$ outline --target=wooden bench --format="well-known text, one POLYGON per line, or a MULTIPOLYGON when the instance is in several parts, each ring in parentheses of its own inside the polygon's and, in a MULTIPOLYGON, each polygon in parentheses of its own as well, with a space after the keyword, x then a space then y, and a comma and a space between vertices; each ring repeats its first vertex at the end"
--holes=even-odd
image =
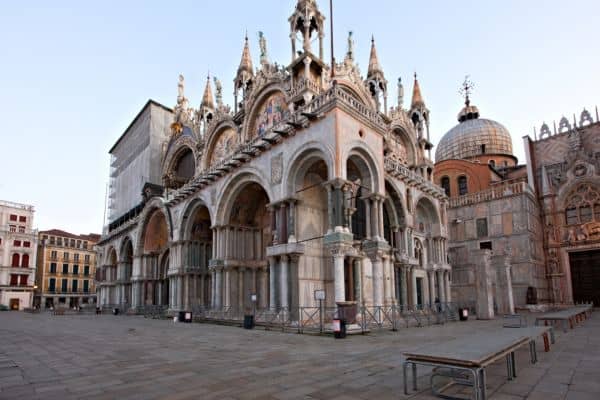
POLYGON ((506 362, 508 380, 516 379, 517 373, 515 354, 516 350, 525 345, 529 344, 531 363, 537 363, 536 338, 544 337, 544 349, 549 352, 549 346, 548 333, 553 338, 551 327, 544 327, 536 326, 516 329, 507 329, 464 336, 450 341, 428 345, 414 352, 404 353, 405 361, 403 365, 403 379, 405 395, 409 395, 407 382, 408 374, 408 366, 412 367, 412 382, 413 390, 417 391, 417 365, 429 366, 434 368, 430 381, 432 392, 439 397, 454 399, 462 399, 442 394, 435 386, 435 378, 440 377, 451 378, 451 384, 467 385, 473 387, 473 399, 478 400, 486 400, 486 381, 485 368, 495 362, 504 358, 506 362))
POLYGON ((65 315, 65 309, 59 308, 58 308, 53 311, 53 315, 61 316, 65 315))
POLYGON ((591 313, 592 309, 592 305, 582 305, 559 311, 544 314, 536 317, 535 325, 539 325, 543 322, 544 326, 550 323, 561 323, 563 327, 563 331, 567 333, 567 326, 574 330, 575 325, 586 320, 591 313))

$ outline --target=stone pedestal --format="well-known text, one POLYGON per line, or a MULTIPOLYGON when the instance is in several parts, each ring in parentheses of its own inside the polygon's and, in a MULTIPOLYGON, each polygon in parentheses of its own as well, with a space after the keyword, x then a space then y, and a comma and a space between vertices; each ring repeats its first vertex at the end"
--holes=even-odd
POLYGON ((473 255, 474 259, 481 260, 475 271, 476 283, 476 312, 478 319, 494 319, 493 287, 493 280, 495 277, 495 273, 492 268, 491 261, 491 250, 475 250, 473 255))

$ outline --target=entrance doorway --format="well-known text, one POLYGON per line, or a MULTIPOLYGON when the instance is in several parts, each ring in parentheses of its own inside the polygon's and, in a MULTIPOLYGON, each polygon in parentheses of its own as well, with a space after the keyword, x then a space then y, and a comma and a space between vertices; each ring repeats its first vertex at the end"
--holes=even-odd
POLYGON ((13 298, 12 300, 11 298, 9 302, 10 310, 14 310, 17 311, 19 310, 20 300, 18 299, 13 298))
POLYGON ((570 259, 571 277, 573 293, 573 300, 575 303, 582 302, 594 302, 595 305, 600 304, 600 250, 593 250, 595 251, 577 252, 570 253, 570 259))

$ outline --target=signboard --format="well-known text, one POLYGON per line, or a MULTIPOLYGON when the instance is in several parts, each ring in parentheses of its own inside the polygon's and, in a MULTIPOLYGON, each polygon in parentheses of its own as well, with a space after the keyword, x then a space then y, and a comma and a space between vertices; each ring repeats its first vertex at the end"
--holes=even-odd
POLYGON ((251 296, 251 300, 252 302, 256 302, 257 300, 257 296, 256 294, 252 294, 251 296))
POLYGON ((314 292, 314 296, 315 300, 325 300, 326 298, 326 294, 325 290, 321 289, 319 290, 315 290, 314 292))

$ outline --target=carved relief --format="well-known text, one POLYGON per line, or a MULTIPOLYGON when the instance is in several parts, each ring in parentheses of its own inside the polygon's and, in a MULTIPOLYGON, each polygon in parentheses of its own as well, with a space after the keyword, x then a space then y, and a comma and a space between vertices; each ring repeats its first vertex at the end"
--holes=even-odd
POLYGON ((271 159, 271 184, 280 184, 282 180, 283 170, 283 155, 284 154, 280 153, 271 159))

